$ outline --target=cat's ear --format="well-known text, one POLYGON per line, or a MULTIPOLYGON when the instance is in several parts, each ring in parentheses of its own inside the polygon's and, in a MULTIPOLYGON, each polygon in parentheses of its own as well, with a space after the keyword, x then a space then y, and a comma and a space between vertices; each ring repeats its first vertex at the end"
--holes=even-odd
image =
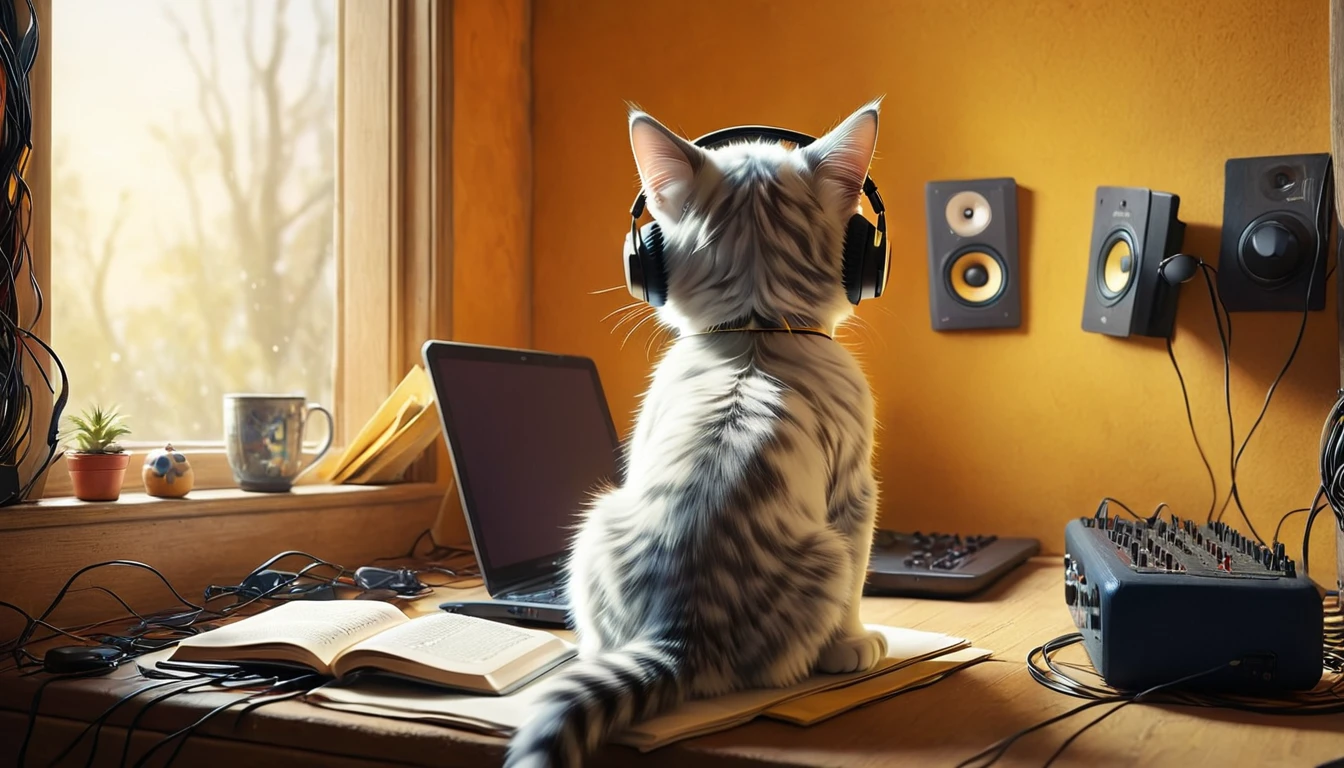
POLYGON ((879 99, 865 105, 805 149, 815 172, 832 194, 846 206, 855 201, 860 193, 875 151, 878 129, 879 99))
POLYGON ((630 140, 649 211, 654 218, 665 223, 675 222, 680 218, 696 172, 705 159, 700 149, 671 131, 643 111, 631 110, 629 118, 630 140))

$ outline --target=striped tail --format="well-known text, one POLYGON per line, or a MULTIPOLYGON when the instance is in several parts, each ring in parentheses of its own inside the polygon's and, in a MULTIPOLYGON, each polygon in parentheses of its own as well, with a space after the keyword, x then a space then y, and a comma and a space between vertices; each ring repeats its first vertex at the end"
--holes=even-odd
POLYGON ((509 744, 504 768, 576 768, 611 735, 634 723, 655 715, 676 703, 679 697, 678 673, 680 669, 679 659, 667 644, 639 641, 572 663, 539 703, 534 716, 516 732, 509 744))

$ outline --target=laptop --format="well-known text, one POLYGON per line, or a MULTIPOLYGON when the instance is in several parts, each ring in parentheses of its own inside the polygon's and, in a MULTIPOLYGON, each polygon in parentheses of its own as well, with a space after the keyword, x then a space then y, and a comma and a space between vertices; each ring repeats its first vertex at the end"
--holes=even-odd
POLYGON ((558 627, 571 627, 568 604, 561 586, 562 566, 584 508, 601 482, 619 482, 620 444, 596 367, 588 357, 432 340, 423 345, 422 357, 434 391, 471 540, 490 599, 441 603, 441 610, 518 623, 558 627))

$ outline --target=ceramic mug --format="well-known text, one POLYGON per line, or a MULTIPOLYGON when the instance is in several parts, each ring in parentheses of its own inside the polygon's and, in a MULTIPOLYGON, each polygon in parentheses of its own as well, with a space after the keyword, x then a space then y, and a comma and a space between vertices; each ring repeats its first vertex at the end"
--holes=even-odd
POLYGON ((318 404, 309 403, 303 395, 281 395, 232 393, 224 395, 224 432, 227 458, 236 482, 242 490, 262 492, 288 492, 302 472, 315 463, 330 449, 334 433, 334 419, 330 411, 318 404), (327 435, 315 455, 305 462, 302 449, 307 422, 314 412, 319 412, 327 419, 327 435))

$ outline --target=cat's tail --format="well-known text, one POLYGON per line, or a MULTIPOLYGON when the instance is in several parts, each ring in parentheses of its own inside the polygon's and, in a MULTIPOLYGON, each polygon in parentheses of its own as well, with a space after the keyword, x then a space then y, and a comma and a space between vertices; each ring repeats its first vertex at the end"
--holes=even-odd
POLYGON ((505 768, 576 768, 611 735, 633 723, 655 715, 676 703, 680 697, 678 676, 682 666, 680 653, 670 644, 656 641, 637 641, 620 648, 604 651, 570 664, 554 682, 544 683, 549 689, 538 704, 534 716, 515 733, 508 746, 505 768))

